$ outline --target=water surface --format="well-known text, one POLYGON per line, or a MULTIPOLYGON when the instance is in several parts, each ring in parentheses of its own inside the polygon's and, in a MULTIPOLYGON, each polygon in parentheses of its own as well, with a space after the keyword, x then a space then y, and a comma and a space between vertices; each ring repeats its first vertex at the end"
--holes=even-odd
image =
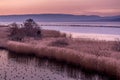
POLYGON ((78 33, 86 33, 90 34, 88 33, 101 34, 107 34, 116 35, 120 35, 120 28, 114 28, 108 27, 110 28, 104 27, 74 27, 60 26, 42 26, 43 29, 56 30, 64 32, 78 33))
MULTIPOLYGON (((109 34, 116 35, 120 35, 120 24, 119 22, 36 22, 40 25, 43 25, 41 27, 44 29, 56 30, 63 31, 67 31, 73 33, 71 32, 82 33, 88 33, 103 34, 109 34), (77 26, 69 26, 71 25, 82 25, 79 27, 80 26, 75 27, 77 26), (105 27, 107 26, 113 26, 111 27, 105 27), (116 26, 119 27, 119 28, 115 28, 116 26), (64 25, 68 25, 68 26, 64 26, 64 25), (95 27, 95 26, 99 26, 99 27, 95 27), (103 27, 100 27, 101 25, 103 27), (54 26, 57 25, 59 26, 54 26), (49 26, 46 26, 47 25, 49 26)), ((12 22, 0 22, 1 25, 10 24, 14 22, 12 22)), ((22 22, 17 22, 18 24, 22 24, 22 22)))

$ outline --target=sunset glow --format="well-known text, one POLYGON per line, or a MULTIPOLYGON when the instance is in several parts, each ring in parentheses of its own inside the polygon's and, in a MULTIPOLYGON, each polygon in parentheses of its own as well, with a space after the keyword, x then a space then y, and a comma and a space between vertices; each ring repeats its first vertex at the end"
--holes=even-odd
POLYGON ((0 0, 0 15, 4 15, 19 14, 38 14, 51 13, 55 14, 56 13, 73 14, 81 15, 85 14, 83 15, 99 15, 104 16, 115 15, 119 15, 120 13, 120 0, 0 0))

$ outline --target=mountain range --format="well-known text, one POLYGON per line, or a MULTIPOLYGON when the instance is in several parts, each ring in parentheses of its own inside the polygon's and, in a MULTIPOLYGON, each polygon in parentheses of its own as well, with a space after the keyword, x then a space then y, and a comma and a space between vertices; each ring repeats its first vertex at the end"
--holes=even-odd
POLYGON ((110 21, 109 22, 111 21, 120 22, 120 15, 114 16, 107 16, 103 17, 96 15, 79 15, 65 14, 27 14, 23 15, 1 15, 0 18, 0 22, 20 22, 30 18, 34 19, 35 21, 44 22, 79 22, 86 21, 84 22, 90 21, 88 22, 93 21, 102 21, 103 22, 108 21, 106 22, 110 21))

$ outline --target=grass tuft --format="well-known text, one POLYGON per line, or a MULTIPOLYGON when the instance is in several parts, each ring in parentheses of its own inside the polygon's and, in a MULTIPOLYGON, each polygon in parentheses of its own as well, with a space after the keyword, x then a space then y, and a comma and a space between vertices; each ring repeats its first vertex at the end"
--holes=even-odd
POLYGON ((119 39, 114 42, 113 50, 120 52, 120 40, 119 39))
POLYGON ((10 41, 10 42, 7 43, 6 47, 11 51, 13 51, 17 53, 22 53, 27 54, 32 53, 39 57, 44 57, 53 58, 57 60, 64 61, 69 62, 67 63, 72 63, 78 65, 79 65, 87 70, 101 72, 99 73, 104 73, 110 76, 115 76, 116 78, 120 78, 120 61, 116 59, 108 57, 99 56, 99 57, 95 55, 83 53, 70 49, 62 48, 52 47, 42 46, 38 47, 37 45, 37 47, 23 43, 15 42, 10 41))
POLYGON ((50 45, 50 46, 63 47, 70 45, 69 44, 68 40, 69 42, 69 40, 65 38, 58 38, 60 39, 56 39, 56 40, 51 42, 50 45))

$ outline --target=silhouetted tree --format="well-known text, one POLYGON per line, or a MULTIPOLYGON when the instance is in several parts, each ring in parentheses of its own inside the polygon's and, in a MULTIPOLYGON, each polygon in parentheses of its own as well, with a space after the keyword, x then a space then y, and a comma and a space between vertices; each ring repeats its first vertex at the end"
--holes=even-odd
POLYGON ((24 23, 24 27, 29 29, 32 28, 39 27, 37 23, 32 19, 27 19, 24 23))
POLYGON ((10 35, 9 36, 11 40, 21 41, 24 37, 34 37, 35 39, 38 38, 36 39, 41 38, 41 29, 37 23, 32 19, 27 19, 23 24, 19 25, 15 23, 11 24, 10 27, 9 32, 10 30, 10 35), (21 26, 22 26, 22 27, 21 28, 21 26))

